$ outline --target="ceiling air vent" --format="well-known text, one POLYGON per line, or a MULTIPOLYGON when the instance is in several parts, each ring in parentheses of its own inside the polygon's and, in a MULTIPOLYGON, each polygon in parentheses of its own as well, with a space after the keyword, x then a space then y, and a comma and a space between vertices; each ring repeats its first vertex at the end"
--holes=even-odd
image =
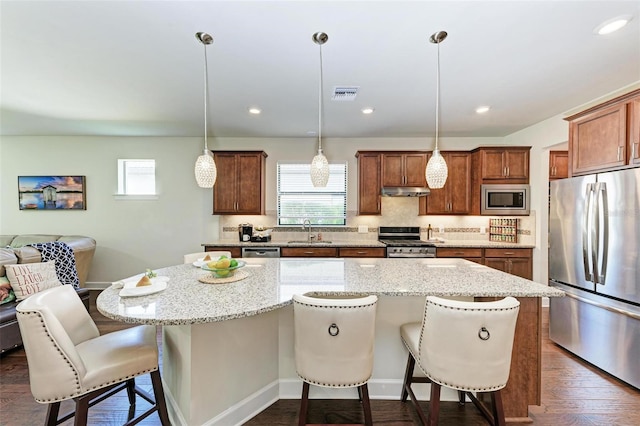
POLYGON ((356 98, 359 87, 357 86, 352 86, 348 87, 344 86, 340 86, 338 87, 334 87, 333 93, 331 99, 335 101, 352 101, 356 98))

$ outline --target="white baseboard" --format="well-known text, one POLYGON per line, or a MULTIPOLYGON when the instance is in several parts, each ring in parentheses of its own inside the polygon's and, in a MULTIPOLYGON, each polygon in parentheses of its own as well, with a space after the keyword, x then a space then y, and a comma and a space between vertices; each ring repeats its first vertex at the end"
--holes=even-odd
MULTIPOLYGON (((280 399, 301 399, 302 381, 298 379, 281 379, 271 383, 230 407, 222 413, 204 423, 203 426, 218 426, 241 425, 261 412, 280 399)), ((368 382, 370 399, 391 400, 399 400, 402 386, 402 380, 374 379, 368 382)), ((327 388, 316 386, 311 386, 309 394, 310 399, 358 399, 357 388, 327 388)), ((169 392, 164 391, 169 405, 170 421, 175 425, 188 425, 179 410, 175 400, 169 392)), ((413 390, 419 400, 429 400, 429 384, 413 384, 413 390)), ((441 401, 458 401, 457 391, 443 387, 441 391, 441 401)))
POLYGON ((86 288, 90 290, 103 290, 111 286, 113 284, 110 282, 86 282, 83 288, 86 288))

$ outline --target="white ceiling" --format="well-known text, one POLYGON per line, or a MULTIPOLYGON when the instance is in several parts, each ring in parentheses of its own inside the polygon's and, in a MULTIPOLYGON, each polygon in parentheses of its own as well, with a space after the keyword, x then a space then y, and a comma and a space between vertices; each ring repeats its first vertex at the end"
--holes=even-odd
POLYGON ((210 96, 209 132, 210 136, 306 137, 318 127, 319 47, 310 40, 313 33, 321 30, 330 36, 323 48, 324 78, 324 137, 433 136, 434 129, 437 47, 427 40, 434 31, 445 30, 450 35, 441 45, 441 136, 504 136, 640 80, 640 1, 168 1, 0 1, 1 44, 1 135, 81 135, 198 136, 203 134, 203 47, 194 36, 197 31, 209 32, 216 41, 208 47, 210 96), (607 36, 594 36, 593 29, 603 21, 625 14, 634 16, 632 22, 620 31, 607 36), (330 101, 334 85, 359 85, 359 94, 354 102, 330 101), (493 108, 487 115, 476 115, 475 107, 487 104, 493 108), (247 114, 248 106, 259 106, 264 112, 258 116, 247 114), (359 111, 367 105, 375 108, 374 114, 366 116, 359 111))

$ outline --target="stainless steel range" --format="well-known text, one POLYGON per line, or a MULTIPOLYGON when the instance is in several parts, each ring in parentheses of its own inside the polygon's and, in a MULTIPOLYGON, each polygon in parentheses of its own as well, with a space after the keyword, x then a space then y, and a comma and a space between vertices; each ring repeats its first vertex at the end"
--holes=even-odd
POLYGON ((420 239, 420 227, 379 227, 378 240, 386 245, 386 256, 389 258, 436 258, 436 249, 434 244, 420 239))

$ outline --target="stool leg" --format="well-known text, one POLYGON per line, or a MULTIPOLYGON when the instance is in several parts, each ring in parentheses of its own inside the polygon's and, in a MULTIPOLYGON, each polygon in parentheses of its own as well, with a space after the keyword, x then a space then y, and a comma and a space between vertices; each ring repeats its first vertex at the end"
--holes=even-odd
POLYGON ((309 383, 303 381, 303 385, 301 402, 298 426, 305 426, 306 422, 308 407, 308 405, 309 383))
POLYGON ((159 369, 150 373, 154 393, 155 401, 158 413, 162 426, 170 426, 170 422, 165 398, 159 369))
POLYGON ((493 410, 494 424, 496 426, 505 426, 506 422, 504 412, 500 390, 496 390, 498 391, 491 392, 491 397, 493 410))
POLYGON ((432 381, 431 385, 430 400, 430 408, 428 416, 428 426, 437 426, 438 424, 439 413, 440 403, 440 397, 441 385, 432 381))
POLYGON ((415 360, 411 353, 409 353, 406 368, 404 382, 402 389, 401 398, 401 402, 406 402, 408 395, 407 386, 411 386, 415 364, 415 360))
POLYGON ((135 380, 135 379, 130 379, 126 381, 126 388, 129 402, 130 406, 136 404, 135 380))
POLYGON ((464 405, 466 401, 466 393, 467 392, 458 390, 458 397, 459 403, 460 405, 464 405))
POLYGON ((48 426, 55 426, 58 424, 57 422, 60 406, 60 401, 52 403, 51 402, 48 406, 47 411, 47 416, 45 425, 48 426))
POLYGON ((373 426, 369 394, 368 391, 368 387, 366 383, 358 387, 358 388, 362 395, 362 401, 364 413, 365 421, 365 425, 369 426, 373 426))
POLYGON ((76 399, 76 408, 75 413, 74 426, 87 426, 88 410, 90 401, 88 396, 89 394, 85 395, 76 399))

